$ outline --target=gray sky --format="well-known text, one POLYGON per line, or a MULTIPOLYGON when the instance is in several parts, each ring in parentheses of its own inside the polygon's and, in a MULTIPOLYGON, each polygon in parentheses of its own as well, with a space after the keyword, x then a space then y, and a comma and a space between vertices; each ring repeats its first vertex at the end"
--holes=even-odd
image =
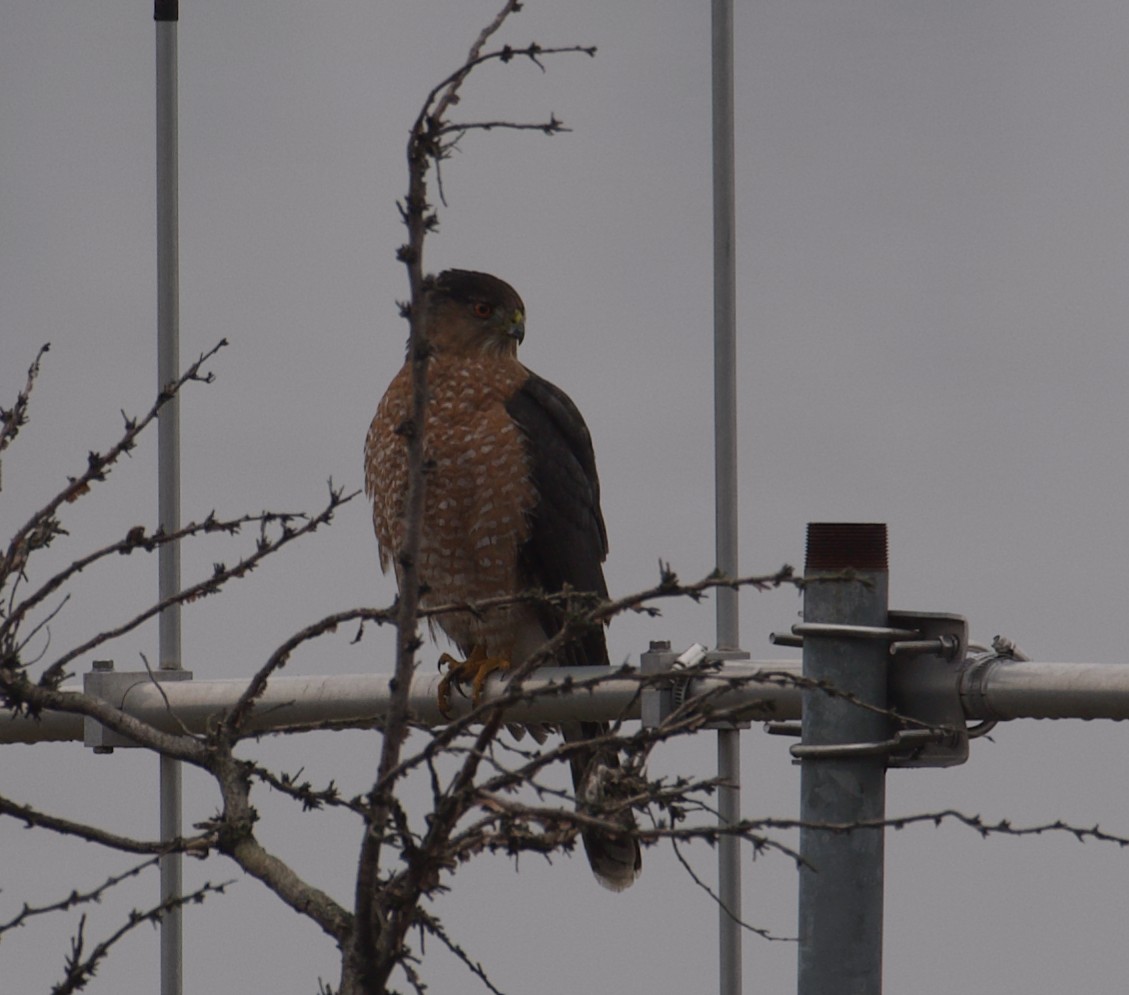
MULTIPOLYGON (((894 607, 967 614, 977 639, 1006 633, 1037 660, 1117 660, 1128 533, 1118 506, 1129 476, 1125 447, 1129 228, 1128 6, 1113 1, 950 3, 792 0, 739 6, 736 17, 741 563, 749 571, 801 563, 807 521, 888 521, 894 607)), ((315 506, 328 479, 359 487, 362 437, 380 394, 400 363, 406 329, 393 304, 408 291, 393 252, 403 237, 394 204, 405 188, 403 141, 425 91, 457 64, 498 2, 184 2, 180 27, 182 350, 186 360, 227 336, 214 386, 189 390, 183 405, 185 515, 315 506)), ((539 120, 555 111, 572 134, 471 134, 443 172, 448 202, 427 265, 486 269, 516 285, 530 312, 523 361, 573 395, 595 435, 612 546, 608 581, 618 594, 650 585, 660 556, 688 579, 709 572, 713 556, 708 3, 576 0, 568 5, 530 2, 501 40, 598 44, 600 55, 487 69, 465 89, 464 115, 539 120)), ((119 409, 140 413, 155 391, 153 28, 148 4, 7 1, 0 18, 0 400, 10 405, 39 343, 52 342, 26 432, 5 459, 0 522, 9 531, 121 428, 119 409)), ((888 834, 886 991, 895 992, 1116 990, 1125 976, 1126 859, 1117 848, 1058 839, 988 839, 948 826, 888 834)), ((505 992, 715 989, 716 910, 666 852, 649 851, 641 882, 622 896, 598 889, 582 861, 480 861, 460 872, 436 910, 505 992)), ((1060 818, 1129 835, 1129 802, 1114 761, 1124 742, 1111 724, 1065 722, 1002 726, 960 769, 891 773, 890 814, 951 808, 1026 825, 1060 818)), ((249 674, 284 636, 332 609, 388 601, 365 506, 356 500, 332 527, 185 618, 185 662, 200 678, 249 674)), ((186 916, 186 991, 296 991, 338 976, 333 945, 246 879, 186 916)), ((63 745, 6 748, 0 793, 141 835, 156 832, 156 762, 122 751, 108 758, 63 745)), ((0 823, 0 921, 26 901, 53 901, 128 862, 0 823)), ((303 816, 263 793, 264 840, 338 898, 348 900, 358 827, 331 816, 303 816)), ((155 435, 107 486, 65 512, 71 534, 41 569, 155 518, 155 435)), ((127 559, 83 580, 52 629, 52 649, 137 610, 156 589, 155 564, 127 559)), ((359 791, 375 767, 377 739, 351 732, 264 746, 269 762, 359 791)), ((783 742, 753 729, 743 737, 744 815, 796 815, 799 783, 783 742)), ((56 979, 75 916, 25 928, 0 953, 5 989, 39 992, 56 979)), ((782 935, 795 931, 795 872, 783 858, 745 860, 745 918, 782 935)), ((711 641, 713 604, 617 623, 610 636, 613 657, 636 657, 650 638, 711 641)), ((156 989, 157 938, 145 929, 103 967, 91 990, 133 995, 156 989)), ((293 660, 290 673, 389 670, 389 637, 349 646, 350 631, 293 660)), ((766 635, 795 621, 797 597, 743 594, 742 639, 756 658, 777 656, 766 635)), ((795 946, 745 939, 746 991, 788 991, 794 984, 795 946)), ((708 735, 659 755, 660 769, 710 772, 714 745, 708 735)), ((475 990, 464 970, 429 946, 424 976, 437 992, 475 990)), ((201 577, 234 547, 218 543, 186 550, 185 578, 201 577)), ((155 656, 155 629, 115 648, 119 669, 155 656)), ((215 793, 188 777, 186 824, 211 815, 215 793)), ((238 876, 218 860, 186 869, 189 884, 238 876)), ((115 900, 91 918, 91 937, 109 932, 124 906, 115 900)), ((149 877, 123 899, 140 906, 156 895, 149 877)))

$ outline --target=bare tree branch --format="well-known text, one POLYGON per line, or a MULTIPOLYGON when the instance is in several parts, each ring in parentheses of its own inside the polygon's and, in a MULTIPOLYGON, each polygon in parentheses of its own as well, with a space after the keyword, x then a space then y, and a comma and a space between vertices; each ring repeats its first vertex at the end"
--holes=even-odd
POLYGON ((899 830, 918 824, 931 824, 938 827, 947 822, 956 822, 974 830, 982 836, 1000 835, 1017 837, 1062 834, 1072 836, 1079 842, 1094 841, 1114 844, 1120 848, 1129 847, 1129 836, 1106 832, 1097 825, 1090 827, 1077 826, 1061 820, 1025 827, 1014 826, 1010 820, 1002 819, 996 822, 990 822, 975 814, 971 815, 954 809, 936 811, 907 816, 890 817, 880 820, 861 820, 849 823, 808 823, 797 820, 769 819, 756 820, 756 826, 765 829, 784 829, 815 828, 838 833, 892 829, 899 830))
POLYGON ((6 816, 22 822, 29 828, 40 828, 92 842, 111 849, 130 853, 162 855, 173 852, 193 853, 200 856, 206 853, 212 842, 210 835, 202 835, 165 841, 147 841, 108 832, 87 824, 65 819, 42 812, 30 806, 18 804, 0 795, 0 816, 6 816))
POLYGON ((287 864, 264 848, 254 836, 253 828, 259 816, 250 802, 251 775, 249 765, 232 757, 221 743, 212 754, 210 769, 218 784, 223 798, 223 810, 219 817, 201 826, 214 836, 217 849, 236 861, 243 870, 263 883, 287 905, 313 921, 326 933, 341 945, 350 935, 353 928, 351 915, 326 893, 301 879, 287 864))
POLYGON ((23 425, 27 422, 30 399, 35 383, 40 371, 40 363, 43 357, 50 349, 50 343, 45 343, 38 351, 28 370, 24 388, 17 394, 17 398, 11 409, 0 408, 0 452, 4 451, 16 437, 23 425))
POLYGON ((695 885, 705 892, 720 908, 725 908, 727 915, 743 929, 758 936, 763 939, 776 942, 797 942, 798 938, 781 936, 776 935, 766 928, 754 926, 737 917, 728 909, 724 906, 719 895, 703 881, 693 869, 675 840, 672 840, 672 848, 675 855, 683 869, 695 885))
POLYGON ((52 987, 52 995, 67 995, 84 989, 114 945, 139 925, 146 923, 157 924, 168 911, 190 904, 199 904, 210 894, 222 894, 231 882, 216 885, 207 883, 189 894, 163 902, 145 911, 133 910, 125 923, 103 940, 98 942, 87 955, 85 934, 86 914, 81 917, 78 929, 71 941, 71 948, 65 960, 65 974, 63 980, 52 987))
POLYGON ((128 620, 115 627, 104 629, 59 657, 46 669, 40 679, 40 685, 51 686, 65 678, 65 666, 78 657, 135 629, 173 604, 186 604, 215 593, 230 580, 243 578, 256 568, 262 560, 298 539, 315 531, 332 520, 336 508, 356 495, 343 496, 340 491, 331 490, 329 502, 320 512, 312 516, 301 516, 304 520, 295 528, 289 521, 297 516, 265 512, 258 516, 249 516, 249 520, 259 521, 261 528, 254 552, 241 558, 233 567, 217 563, 211 576, 185 588, 173 595, 151 605, 128 620), (280 522, 280 534, 273 537, 267 531, 268 526, 280 522))
POLYGON ((0 590, 4 587, 11 576, 20 574, 30 554, 48 545, 62 531, 56 515, 63 504, 72 502, 88 491, 94 483, 104 481, 121 456, 132 451, 140 434, 157 416, 162 407, 190 381, 212 382, 213 374, 201 372, 203 365, 228 343, 225 339, 198 357, 176 381, 165 386, 148 412, 140 419, 125 418, 125 432, 104 454, 92 451, 88 454, 86 469, 38 510, 14 535, 0 561, 0 590))
POLYGON ((145 870, 158 865, 159 857, 155 857, 133 866, 119 874, 110 876, 98 886, 85 892, 73 890, 63 899, 45 905, 33 906, 25 902, 20 912, 7 922, 0 924, 0 938, 5 933, 21 926, 34 917, 68 910, 80 904, 98 903, 108 891, 123 881, 137 876, 145 870))
POLYGON ((421 908, 416 911, 417 920, 422 932, 435 937, 455 956, 471 971, 493 995, 504 995, 504 993, 493 984, 480 962, 472 959, 465 949, 451 938, 438 919, 421 908))

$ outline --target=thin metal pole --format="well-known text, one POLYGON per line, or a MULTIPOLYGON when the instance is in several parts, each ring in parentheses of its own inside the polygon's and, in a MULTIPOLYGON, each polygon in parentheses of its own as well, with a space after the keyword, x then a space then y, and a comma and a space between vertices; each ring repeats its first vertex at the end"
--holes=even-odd
MULTIPOLYGON (((712 101, 714 276, 714 344, 716 563, 722 575, 738 576, 737 452, 736 447, 735 196, 733 122, 733 0, 712 0, 712 101)), ((741 903, 739 838, 723 834, 718 850, 719 938, 719 992, 723 995, 738 995, 741 991, 741 903)), ((735 727, 718 730, 719 821, 723 826, 740 820, 740 733, 735 727)), ((739 650, 738 591, 721 588, 717 589, 717 648, 723 652, 739 650)))
MULTIPOLYGON (((803 691, 803 747, 819 747, 818 755, 805 754, 801 762, 801 829, 800 839, 798 995, 825 995, 830 992, 872 995, 881 994, 884 833, 879 827, 847 831, 818 828, 883 821, 885 810, 885 756, 836 755, 834 748, 845 744, 882 742, 888 736, 886 705, 888 642, 877 639, 845 638, 841 635, 804 635, 803 678, 844 693, 838 695, 815 689, 803 691), (858 707, 860 701, 875 709, 858 707)), ((804 621, 883 627, 887 622, 888 581, 885 526, 872 524, 810 524, 804 594, 804 621), (844 571, 854 571, 858 580, 844 579, 844 571)))
MULTIPOLYGON (((741 914, 742 899, 741 890, 739 837, 732 835, 722 835, 719 844, 718 866, 719 870, 718 895, 720 904, 719 915, 719 991, 724 995, 739 995, 742 985, 741 914)), ((719 729, 717 737, 718 771, 720 782, 718 802, 719 823, 723 826, 736 824, 740 819, 740 732, 735 729, 719 729)))
MULTIPOLYGON (((736 389, 736 326, 735 219, 732 0, 713 0, 712 32, 713 190, 714 276, 714 372, 716 551, 717 567, 727 576, 738 576, 737 452, 736 389)), ((739 649, 738 591, 719 587, 716 592, 717 606, 718 648, 739 649)))
MULTIPOLYGON (((158 386, 160 390, 179 377, 178 152, 177 89, 177 0, 155 0, 156 42, 156 144, 158 311, 158 386)), ((180 527, 179 400, 175 397, 162 408, 158 423, 158 526, 168 533, 180 527)), ((182 914, 179 907, 168 910, 161 919, 161 995, 181 995, 183 988, 182 914)), ((179 763, 162 757, 160 761, 160 838, 173 839, 181 835, 181 772, 179 763)), ((181 669, 181 634, 179 605, 166 608, 159 616, 159 667, 164 670, 181 669)), ((159 598, 163 601, 180 591, 180 553, 178 544, 166 544, 159 549, 159 598)), ((182 858, 177 854, 163 856, 160 866, 160 893, 162 903, 179 898, 182 893, 182 858)))

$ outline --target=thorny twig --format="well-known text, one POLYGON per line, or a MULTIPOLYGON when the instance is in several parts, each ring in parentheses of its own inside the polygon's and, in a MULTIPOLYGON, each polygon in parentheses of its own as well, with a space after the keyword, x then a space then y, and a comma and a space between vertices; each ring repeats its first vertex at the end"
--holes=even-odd
POLYGON ((0 923, 0 938, 6 932, 22 926, 34 917, 61 911, 66 911, 80 904, 99 903, 104 895, 119 883, 137 876, 147 869, 157 866, 160 857, 153 857, 120 873, 109 877, 99 885, 87 891, 72 890, 65 898, 45 905, 34 906, 25 902, 19 913, 6 922, 0 923))
POLYGON ((27 421, 30 398, 40 370, 40 363, 43 357, 50 349, 50 343, 41 346, 28 370, 25 385, 17 395, 16 401, 10 409, 0 408, 0 452, 4 451, 18 435, 19 431, 27 421))
MULTIPOLYGON (((162 854, 180 852, 203 856, 213 848, 233 858, 247 873, 264 881, 281 899, 319 924, 338 941, 351 929, 348 914, 323 893, 309 885, 255 840, 250 829, 257 817, 249 803, 250 782, 241 762, 230 756, 233 737, 168 734, 95 697, 59 688, 68 662, 136 628, 172 604, 190 602, 219 591, 228 581, 248 575, 263 559, 331 520, 335 509, 351 498, 331 485, 328 506, 315 515, 269 512, 222 521, 214 513, 173 533, 147 533, 143 527, 132 528, 122 539, 73 561, 22 600, 16 601, 16 588, 25 578, 28 558, 64 532, 56 514, 63 504, 82 498, 94 483, 104 480, 122 454, 133 450, 138 435, 155 419, 161 407, 189 381, 211 382, 212 375, 201 371, 203 365, 225 342, 200 357, 177 382, 166 385, 147 414, 139 420, 126 417, 124 434, 107 452, 89 454, 86 470, 36 512, 16 534, 0 561, 0 583, 14 579, 6 613, 0 612, 0 700, 8 707, 34 716, 44 709, 88 716, 148 749, 209 771, 220 786, 225 809, 203 827, 203 834, 185 839, 154 842, 125 837, 0 799, 0 813, 32 825, 127 852, 162 854), (67 599, 21 637, 20 630, 30 611, 64 588, 84 568, 112 554, 155 549, 164 544, 212 532, 236 534, 249 523, 260 527, 253 550, 233 565, 215 564, 210 576, 141 611, 123 623, 105 627, 87 641, 57 656, 33 683, 19 653, 67 599)), ((132 918, 125 928, 84 956, 82 935, 77 936, 61 991, 77 990, 116 941, 137 923, 132 918)), ((176 902, 137 915, 142 921, 180 903, 176 902)), ((267 673, 286 662, 281 650, 268 663, 267 673)), ((247 689, 248 703, 257 690, 254 684, 247 689)))
POLYGON ((476 976, 487 989, 494 995, 505 995, 492 982, 480 962, 473 960, 463 947, 449 936, 439 919, 429 914, 420 907, 416 912, 417 921, 421 931, 437 938, 456 958, 460 960, 469 971, 476 976))
POLYGON ((90 825, 58 817, 38 810, 30 806, 18 804, 0 795, 0 816, 6 816, 22 822, 28 827, 43 828, 62 835, 75 837, 114 850, 131 853, 161 855, 175 852, 204 854, 212 844, 212 838, 207 834, 171 840, 150 841, 108 832, 90 825))
POLYGON ((70 503, 89 491, 93 484, 104 480, 120 458, 135 448, 137 438, 184 385, 192 381, 211 383, 214 374, 201 372, 204 365, 228 342, 222 338, 218 344, 199 356, 176 381, 165 386, 147 413, 139 419, 124 416, 125 430, 116 442, 103 453, 92 451, 88 454, 86 469, 76 477, 69 478, 68 484, 44 505, 15 533, 0 560, 0 591, 14 575, 17 582, 30 554, 47 545, 63 531, 56 514, 64 503, 70 503))
POLYGON ((938 811, 906 816, 889 817, 879 820, 862 820, 845 823, 819 822, 815 823, 782 819, 761 819, 756 824, 765 829, 784 829, 815 828, 835 833, 844 833, 890 829, 899 830, 918 824, 931 824, 938 827, 947 822, 955 822, 974 830, 982 836, 1000 835, 1021 837, 1060 834, 1072 836, 1081 843, 1090 840, 1114 844, 1121 848, 1129 847, 1129 837, 1104 831, 1097 825, 1090 827, 1077 826, 1061 820, 1030 826, 1016 827, 1008 818, 993 822, 987 821, 978 815, 969 815, 953 808, 938 811))
POLYGON ((107 937, 96 944, 87 955, 85 934, 86 914, 81 917, 78 929, 71 941, 71 948, 65 959, 65 974, 63 980, 52 987, 51 995, 67 995, 82 990, 93 977, 100 963, 109 953, 113 946, 135 928, 144 923, 158 924, 167 912, 191 904, 200 904, 210 894, 223 894, 230 882, 215 884, 209 882, 189 894, 167 900, 144 911, 135 910, 130 913, 125 923, 107 937))
POLYGON ((743 929, 758 936, 763 939, 778 942, 796 942, 796 937, 779 936, 773 933, 768 928, 754 926, 734 915, 732 911, 725 907, 720 897, 694 870, 678 845, 677 841, 672 840, 672 849, 677 859, 685 872, 696 886, 705 892, 714 903, 725 910, 727 915, 743 929))

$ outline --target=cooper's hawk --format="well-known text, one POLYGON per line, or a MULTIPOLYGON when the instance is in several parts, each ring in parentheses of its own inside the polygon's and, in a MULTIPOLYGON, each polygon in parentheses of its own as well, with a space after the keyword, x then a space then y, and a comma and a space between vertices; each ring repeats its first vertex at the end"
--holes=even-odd
MULTIPOLYGON (((573 402, 561 390, 527 370, 515 356, 525 330, 525 305, 511 286, 490 274, 450 269, 426 281, 422 301, 424 326, 432 354, 427 367, 428 403, 423 439, 427 466, 419 562, 423 605, 471 602, 538 589, 549 594, 568 588, 607 597, 602 568, 607 542, 592 444, 586 425, 573 402)), ((387 389, 368 433, 365 452, 365 488, 371 499, 382 568, 394 565, 400 581, 399 553, 405 532, 404 511, 408 478, 406 441, 401 431, 411 409, 411 369, 406 363, 387 389)), ((542 603, 443 615, 437 623, 465 657, 465 664, 452 668, 456 679, 472 679, 476 696, 488 671, 519 665, 563 626, 561 608, 542 603)), ((594 873, 602 884, 619 891, 632 883, 641 868, 639 845, 625 833, 588 831, 582 837, 594 873)), ((615 758, 605 750, 590 749, 573 754, 570 765, 578 799, 592 800, 615 758)), ((593 625, 556 654, 559 665, 609 664, 603 627, 593 625)), ((561 730, 567 741, 589 740, 608 731, 600 723, 576 723, 561 730)))

